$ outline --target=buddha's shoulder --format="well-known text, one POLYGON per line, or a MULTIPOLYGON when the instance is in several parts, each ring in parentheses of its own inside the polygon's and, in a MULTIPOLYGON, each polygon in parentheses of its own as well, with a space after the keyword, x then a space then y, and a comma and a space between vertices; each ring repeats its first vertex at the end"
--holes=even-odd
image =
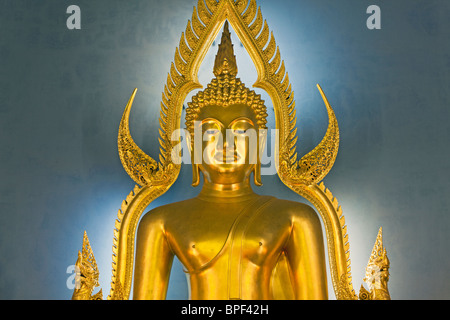
POLYGON ((291 219, 297 219, 301 218, 306 219, 311 219, 315 220, 318 219, 318 215, 316 211, 310 206, 304 203, 284 199, 272 198, 270 204, 267 208, 267 212, 268 211, 279 216, 284 216, 291 219))
MULTIPOLYGON (((318 216, 315 210, 310 206, 306 204, 294 201, 276 198, 274 197, 268 197, 269 201, 263 203, 261 206, 262 211, 267 218, 270 215, 274 215, 278 218, 284 217, 290 219, 317 219, 318 216)), ((197 198, 193 198, 186 200, 167 204, 156 207, 152 209, 147 213, 146 213, 142 219, 143 223, 161 223, 165 224, 170 221, 182 219, 194 208, 198 207, 199 208, 206 204, 197 198)), ((258 211, 258 204, 253 208, 258 211)))
POLYGON ((196 206, 198 201, 195 198, 172 203, 167 204, 156 207, 152 209, 143 216, 142 221, 164 221, 168 219, 172 218, 178 214, 182 214, 187 208, 191 208, 196 206))

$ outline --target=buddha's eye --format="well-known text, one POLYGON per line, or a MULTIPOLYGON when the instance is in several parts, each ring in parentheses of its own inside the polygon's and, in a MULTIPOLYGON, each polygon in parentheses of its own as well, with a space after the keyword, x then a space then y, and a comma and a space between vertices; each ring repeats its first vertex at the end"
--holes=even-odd
POLYGON ((216 135, 219 131, 220 130, 214 129, 207 129, 205 132, 206 134, 211 135, 216 135))
POLYGON ((234 128, 233 133, 237 135, 241 135, 246 134, 247 130, 243 129, 235 129, 234 128))
POLYGON ((229 127, 232 131, 233 134, 237 136, 247 136, 247 135, 252 132, 249 131, 254 130, 254 126, 252 121, 249 119, 242 117, 240 117, 232 122, 229 126, 229 127))

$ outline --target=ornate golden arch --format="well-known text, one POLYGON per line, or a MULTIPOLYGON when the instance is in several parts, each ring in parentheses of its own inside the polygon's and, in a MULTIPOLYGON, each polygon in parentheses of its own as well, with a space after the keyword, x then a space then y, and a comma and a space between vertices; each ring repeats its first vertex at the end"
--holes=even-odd
POLYGON ((323 184, 318 185, 331 169, 336 158, 339 144, 339 131, 336 117, 321 88, 319 88, 326 105, 329 117, 329 127, 323 140, 315 149, 298 161, 296 150, 296 114, 294 96, 287 72, 274 36, 270 30, 255 0, 222 0, 218 2, 211 0, 199 0, 185 31, 182 35, 167 80, 162 96, 160 116, 160 154, 158 163, 143 152, 134 142, 129 131, 128 120, 136 89, 126 108, 121 122, 118 141, 120 158, 126 171, 138 185, 123 203, 118 215, 114 234, 113 257, 113 271, 110 298, 114 298, 118 285, 124 298, 129 297, 132 281, 135 234, 138 222, 145 209, 152 201, 166 192, 176 180, 181 167, 171 162, 171 151, 175 144, 170 139, 174 131, 180 128, 182 107, 187 95, 193 90, 201 87, 197 77, 200 65, 225 21, 228 20, 251 57, 256 67, 258 78, 254 86, 265 90, 271 98, 275 111, 276 127, 279 131, 279 154, 275 156, 279 166, 279 176, 285 185, 312 203, 320 214, 324 222, 327 239, 332 282, 337 298, 355 297, 351 281, 349 246, 342 212, 336 200, 323 184))
MULTIPOLYGON (((119 153, 124 169, 137 184, 135 188, 122 203, 115 225, 113 243, 113 263, 111 289, 108 299, 128 299, 131 291, 134 259, 135 236, 138 223, 144 211, 152 201, 167 192, 179 176, 181 166, 172 162, 171 151, 180 142, 171 140, 172 133, 181 128, 181 119, 183 104, 187 96, 191 91, 202 87, 197 78, 200 65, 226 20, 230 23, 255 64, 258 76, 255 87, 265 90, 271 98, 275 110, 276 127, 279 131, 278 147, 279 153, 274 156, 278 166, 278 175, 286 186, 309 201, 321 215, 325 229, 332 283, 337 299, 357 299, 352 283, 349 254, 349 245, 345 220, 337 201, 321 182, 331 169, 335 161, 339 145, 339 128, 334 112, 320 86, 318 88, 325 103, 329 119, 328 129, 321 143, 312 151, 298 160, 296 149, 297 133, 294 94, 276 41, 255 0, 199 0, 176 49, 174 58, 162 95, 160 115, 160 154, 157 162, 145 153, 134 143, 129 130, 129 117, 131 108, 137 89, 133 93, 126 107, 120 124, 118 141, 119 153)), ((388 261, 382 249, 381 229, 370 261, 388 261)), ((370 293, 362 290, 365 298, 370 298, 370 293)))

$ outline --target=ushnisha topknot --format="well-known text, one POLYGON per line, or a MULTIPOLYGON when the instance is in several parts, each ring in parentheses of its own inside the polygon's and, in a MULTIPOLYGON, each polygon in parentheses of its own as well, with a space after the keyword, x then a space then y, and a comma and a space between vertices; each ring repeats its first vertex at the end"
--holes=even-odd
POLYGON ((208 85, 206 89, 197 93, 188 104, 186 111, 186 127, 191 134, 194 132, 194 123, 197 119, 201 108, 211 105, 216 105, 225 108, 232 105, 241 104, 251 107, 255 114, 257 119, 257 124, 260 129, 266 129, 267 119, 267 110, 264 100, 262 100, 260 95, 246 87, 237 77, 237 69, 236 58, 234 54, 233 45, 231 41, 231 34, 229 31, 228 21, 226 21, 217 53, 213 72, 215 76, 208 85))

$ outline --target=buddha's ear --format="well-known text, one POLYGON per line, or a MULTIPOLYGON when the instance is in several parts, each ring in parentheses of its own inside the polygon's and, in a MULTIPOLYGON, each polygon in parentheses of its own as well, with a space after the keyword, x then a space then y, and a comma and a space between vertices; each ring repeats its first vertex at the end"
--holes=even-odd
POLYGON ((192 147, 193 149, 192 144, 192 140, 191 133, 187 130, 185 130, 186 134, 185 135, 186 142, 188 151, 189 151, 189 155, 192 157, 193 152, 192 147))
POLYGON ((186 137, 186 141, 191 159, 192 166, 193 180, 192 185, 193 187, 197 187, 200 183, 200 172, 199 165, 195 163, 193 148, 192 139, 191 135, 189 131, 187 131, 186 137))
POLYGON ((262 155, 266 147, 267 137, 267 129, 260 129, 258 133, 258 147, 257 158, 257 162, 255 165, 253 173, 254 173, 254 182, 256 186, 262 186, 261 171, 261 161, 262 155))
POLYGON ((258 132, 259 138, 258 136, 259 141, 258 148, 258 159, 259 161, 262 157, 263 152, 264 152, 267 145, 267 136, 268 130, 266 129, 259 129, 259 134, 258 132))
POLYGON ((258 185, 258 187, 263 185, 261 181, 261 163, 259 159, 258 160, 257 164, 254 165, 254 171, 253 169, 254 178, 254 182, 257 187, 258 185))
POLYGON ((200 172, 199 165, 193 163, 192 166, 193 175, 193 179, 192 186, 195 187, 199 186, 200 182, 200 172))

